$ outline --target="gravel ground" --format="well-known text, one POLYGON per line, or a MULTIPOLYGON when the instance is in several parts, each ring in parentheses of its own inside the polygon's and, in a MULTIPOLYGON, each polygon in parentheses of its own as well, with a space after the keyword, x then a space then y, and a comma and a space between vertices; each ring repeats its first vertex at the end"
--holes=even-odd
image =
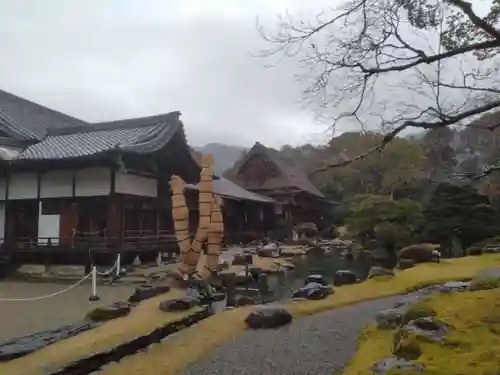
MULTIPOLYGON (((91 283, 84 283, 58 296, 40 300, 19 302, 8 302, 0 301, 0 342, 45 330, 57 328, 65 324, 70 324, 80 321, 91 308, 112 303, 129 296, 133 290, 132 286, 119 285, 113 286, 97 286, 97 292, 101 299, 90 303, 88 299, 91 293, 91 283)), ((0 299, 5 298, 28 298, 50 294, 64 289, 69 286, 61 283, 37 283, 10 281, 0 281, 0 299)))
POLYGON ((378 300, 364 302, 295 320, 291 325, 275 330, 248 330, 240 334, 232 341, 224 344, 218 348, 206 359, 188 368, 184 375, 313 375, 331 375, 339 373, 355 353, 359 331, 374 320, 375 315, 378 311, 392 307, 400 297, 392 297, 378 300))

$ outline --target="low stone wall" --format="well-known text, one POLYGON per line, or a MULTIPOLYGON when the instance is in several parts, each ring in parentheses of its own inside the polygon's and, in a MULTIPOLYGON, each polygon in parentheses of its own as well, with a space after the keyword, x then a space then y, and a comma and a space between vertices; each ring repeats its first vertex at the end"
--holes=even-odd
POLYGON ((71 325, 67 325, 57 329, 43 331, 16 339, 5 342, 0 344, 0 362, 9 361, 26 355, 43 348, 58 341, 72 337, 78 334, 94 328, 100 325, 99 323, 84 321, 84 322, 71 325))
POLYGON ((208 317, 212 314, 209 307, 203 307, 203 309, 192 314, 184 318, 169 323, 156 329, 147 335, 137 337, 131 341, 121 344, 114 348, 82 358, 59 369, 47 375, 86 375, 98 370, 105 365, 114 362, 118 362, 123 358, 137 353, 139 351, 146 348, 152 344, 160 342, 164 338, 181 330, 195 324, 208 317))

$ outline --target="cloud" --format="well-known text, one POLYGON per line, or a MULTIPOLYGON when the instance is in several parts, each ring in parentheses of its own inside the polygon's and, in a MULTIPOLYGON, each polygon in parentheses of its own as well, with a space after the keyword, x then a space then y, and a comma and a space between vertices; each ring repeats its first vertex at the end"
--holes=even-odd
POLYGON ((58 0, 0 0, 0 37, 2 49, 0 88, 89 121, 99 121, 156 114, 176 110, 182 112, 190 143, 194 145, 217 142, 250 146, 257 140, 272 146, 288 143, 297 144, 307 140, 323 140, 325 125, 314 124, 312 114, 301 107, 301 87, 293 79, 296 69, 292 61, 285 61, 275 68, 264 68, 266 61, 251 55, 266 47, 257 32, 254 24, 257 17, 271 26, 274 14, 286 10, 309 13, 321 9, 321 1, 312 1, 305 6, 303 1, 293 0, 270 1, 142 0, 86 0, 82 2, 58 0))

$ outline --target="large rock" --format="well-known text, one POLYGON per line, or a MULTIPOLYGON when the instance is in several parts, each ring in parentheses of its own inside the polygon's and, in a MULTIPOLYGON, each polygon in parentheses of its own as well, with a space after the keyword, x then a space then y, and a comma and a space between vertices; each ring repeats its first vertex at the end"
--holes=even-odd
POLYGON ((324 299, 325 298, 333 293, 333 289, 331 287, 322 285, 318 283, 311 282, 305 286, 294 292, 292 298, 296 298, 314 300, 324 299))
POLYGON ((401 325, 405 311, 404 306, 401 306, 397 308, 383 310, 378 312, 375 317, 378 327, 384 329, 391 329, 396 328, 401 325))
POLYGON ((328 284, 322 275, 318 274, 310 274, 312 275, 308 275, 305 281, 305 285, 306 285, 310 283, 316 283, 320 284, 324 286, 328 285, 328 284))
POLYGON ((369 270, 368 277, 369 278, 371 278, 385 276, 392 277, 394 276, 394 272, 391 270, 378 266, 374 266, 369 270))
POLYGON ((335 272, 335 273, 333 282, 335 286, 339 286, 343 285, 352 284, 358 283, 360 280, 356 274, 349 270, 339 270, 335 272))
POLYGON ((264 245, 257 250, 258 255, 264 257, 273 257, 278 256, 279 248, 277 244, 273 243, 269 243, 264 245))
POLYGON ((249 328, 255 329, 270 328, 275 328, 286 325, 292 323, 293 317, 288 311, 284 309, 279 307, 269 306, 264 306, 250 313, 245 320, 245 322, 249 328))
POLYGON ((160 285, 156 286, 148 285, 141 285, 135 289, 134 294, 129 297, 129 302, 134 303, 157 296, 158 295, 166 293, 170 291, 170 287, 166 285, 160 285))
POLYGON ((418 337, 419 336, 424 338, 429 341, 437 341, 443 343, 445 336, 448 331, 448 327, 445 323, 435 319, 434 317, 420 317, 416 319, 411 321, 400 329, 407 334, 413 334, 418 337))
POLYGON ((400 370, 405 371, 418 372, 422 373, 424 370, 424 366, 421 364, 410 362, 403 359, 399 359, 395 357, 392 357, 384 359, 378 361, 373 365, 371 369, 374 374, 379 375, 384 375, 388 374, 392 370, 400 370))
POLYGON ((63 340, 96 327, 100 324, 98 323, 87 321, 81 323, 63 326, 59 328, 36 333, 31 335, 11 340, 0 344, 0 362, 9 361, 13 359, 21 357, 59 341, 63 340))
POLYGON ((131 311, 131 307, 130 303, 124 302, 117 302, 107 306, 103 307, 99 307, 92 310, 87 314, 86 318, 94 322, 100 322, 109 320, 128 315, 131 311))
POLYGON ((430 291, 434 292, 445 293, 458 292, 462 292, 467 291, 469 287, 471 284, 470 282, 458 281, 450 281, 440 285, 438 285, 430 288, 430 291))
POLYGON ((160 302, 159 309, 165 312, 175 312, 186 311, 192 308, 198 304, 198 300, 194 298, 190 297, 185 297, 181 298, 173 299, 160 302))
POLYGON ((473 278, 469 285, 468 289, 472 291, 493 289, 500 288, 500 268, 490 268, 481 271, 473 278))

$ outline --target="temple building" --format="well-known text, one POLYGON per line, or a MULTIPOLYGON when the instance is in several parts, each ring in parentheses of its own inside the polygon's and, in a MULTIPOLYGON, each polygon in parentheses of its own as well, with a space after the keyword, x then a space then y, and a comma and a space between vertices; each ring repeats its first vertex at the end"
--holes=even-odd
MULTIPOLYGON (((171 208, 170 177, 174 174, 181 176, 192 188, 198 182, 200 167, 187 144, 180 112, 109 122, 89 123, 0 90, 0 236, 2 243, 0 254, 9 254, 17 263, 30 262, 45 262, 86 264, 102 260, 106 262, 118 252, 122 253, 124 262, 129 261, 139 252, 154 256, 159 251, 165 251, 168 246, 175 246, 171 208)), ((220 194, 230 203, 225 204, 228 231, 262 231, 266 228, 259 226, 261 214, 273 212, 274 200, 241 189, 235 192, 234 187, 228 188, 229 181, 219 181, 220 194)), ((196 218, 196 204, 190 200, 191 217, 196 218)))
POLYGON ((322 227, 326 218, 329 214, 331 209, 331 204, 310 180, 305 172, 293 162, 283 159, 277 150, 265 146, 258 142, 248 151, 244 158, 236 164, 231 175, 233 182, 245 189, 254 193, 271 198, 276 201, 275 210, 278 220, 281 219, 281 225, 286 227, 290 230, 297 225, 303 223, 315 223, 318 228, 322 227))

